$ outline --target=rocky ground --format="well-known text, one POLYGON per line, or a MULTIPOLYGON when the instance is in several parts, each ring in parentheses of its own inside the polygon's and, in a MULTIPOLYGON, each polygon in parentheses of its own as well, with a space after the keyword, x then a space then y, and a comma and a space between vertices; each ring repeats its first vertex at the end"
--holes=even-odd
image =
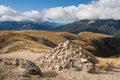
MULTIPOLYGON (((110 65, 106 65, 108 66, 105 70, 105 65, 101 65, 98 70, 94 64, 99 64, 99 59, 92 55, 82 48, 68 41, 64 43, 62 43, 60 44, 48 53, 37 53, 26 50, 19 51, 10 53, 2 54, 0 54, 0 80, 119 80, 120 78, 120 69, 113 69, 110 65), (95 66, 94 73, 89 73, 89 70, 93 69, 95 66), (106 69, 109 67, 111 69, 106 69), (62 65, 65 64, 66 64, 66 66, 62 65), (88 67, 85 67, 86 66, 88 67), (109 71, 106 71, 107 70, 109 71)), ((116 63, 120 61, 120 59, 118 58, 116 63)), ((103 61, 106 61, 106 59, 103 59, 103 61)), ((101 59, 102 61, 102 58, 101 59)))
POLYGON ((104 71, 98 74, 94 74, 86 73, 78 71, 77 72, 72 70, 68 70, 56 71, 58 72, 54 71, 45 71, 41 72, 43 73, 41 76, 37 75, 27 75, 25 76, 21 74, 20 73, 17 68, 19 68, 14 66, 8 65, 2 65, 0 61, 0 80, 119 80, 120 78, 120 69, 118 69, 111 71, 104 71))

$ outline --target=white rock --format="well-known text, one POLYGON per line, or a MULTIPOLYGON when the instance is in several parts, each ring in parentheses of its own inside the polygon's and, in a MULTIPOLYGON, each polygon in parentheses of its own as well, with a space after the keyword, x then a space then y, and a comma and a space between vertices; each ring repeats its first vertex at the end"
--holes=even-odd
POLYGON ((83 64, 84 63, 88 61, 86 58, 80 58, 80 60, 83 64))

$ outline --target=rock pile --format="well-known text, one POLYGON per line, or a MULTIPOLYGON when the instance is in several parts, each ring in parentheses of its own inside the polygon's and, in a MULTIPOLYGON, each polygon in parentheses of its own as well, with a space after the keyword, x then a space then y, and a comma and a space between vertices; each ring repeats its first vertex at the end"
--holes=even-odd
POLYGON ((54 70, 59 70, 57 71, 64 69, 68 69, 72 68, 78 71, 82 71, 84 70, 88 72, 91 72, 95 70, 95 64, 98 63, 98 60, 91 54, 81 47, 75 44, 70 41, 65 41, 67 42, 61 43, 56 47, 52 50, 51 50, 49 54, 44 57, 41 57, 42 65, 44 67, 54 70))

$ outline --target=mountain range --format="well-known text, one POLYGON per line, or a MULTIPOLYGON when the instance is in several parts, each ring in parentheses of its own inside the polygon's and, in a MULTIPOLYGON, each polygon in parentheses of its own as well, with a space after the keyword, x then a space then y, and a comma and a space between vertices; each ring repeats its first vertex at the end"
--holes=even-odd
POLYGON ((111 35, 119 35, 120 29, 120 20, 106 19, 108 20, 84 20, 76 21, 72 23, 67 24, 59 27, 53 30, 56 31, 65 31, 77 34, 78 33, 85 31, 93 32, 98 33, 106 34, 111 35))
POLYGON ((77 34, 81 32, 87 31, 90 32, 99 33, 115 36, 120 37, 119 34, 120 36, 120 20, 115 20, 111 19, 101 20, 95 19, 97 20, 83 20, 72 22, 73 23, 64 24, 52 22, 46 22, 48 21, 43 22, 39 22, 25 21, 1 21, 0 24, 0 30, 45 30, 49 31, 68 32, 72 33, 77 34))
POLYGON ((50 22, 45 21, 47 22, 39 22, 25 21, 1 21, 0 24, 0 30, 49 30, 57 27, 61 25, 60 23, 50 22))

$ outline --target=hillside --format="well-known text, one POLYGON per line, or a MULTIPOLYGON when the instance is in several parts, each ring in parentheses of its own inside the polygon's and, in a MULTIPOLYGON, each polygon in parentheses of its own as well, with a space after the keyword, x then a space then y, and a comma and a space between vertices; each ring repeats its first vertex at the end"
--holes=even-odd
POLYGON ((52 36, 54 35, 55 40, 57 38, 62 40, 62 38, 58 36, 55 36, 54 34, 51 33, 53 32, 37 31, 0 31, 0 48, 2 53, 5 52, 10 52, 22 49, 26 49, 39 52, 40 51, 45 51, 49 50, 56 45, 57 41, 55 43, 54 40, 50 38, 50 39, 47 38, 51 37, 47 34, 51 34, 52 36))
POLYGON ((120 52, 120 39, 115 37, 110 36, 102 34, 93 33, 89 32, 84 32, 77 34, 73 34, 66 32, 58 32, 42 31, 29 30, 25 30, 23 31, 0 31, 0 53, 5 53, 12 52, 20 50, 30 50, 34 52, 47 52, 59 44, 59 43, 64 42, 68 40, 70 40, 80 46, 81 46, 91 53, 97 56, 108 57, 114 56, 119 54, 120 52))
POLYGON ((98 34, 89 32, 90 33, 86 32, 82 32, 84 33, 80 33, 79 36, 81 39, 83 41, 88 44, 84 45, 86 49, 92 53, 97 56, 101 56, 108 57, 119 54, 120 52, 120 47, 119 42, 120 44, 120 38, 110 36, 102 34, 98 34))
POLYGON ((120 30, 120 20, 116 20, 108 19, 109 20, 105 19, 107 20, 82 20, 67 24, 68 25, 64 25, 58 28, 54 29, 54 31, 65 31, 73 33, 77 33, 76 34, 80 32, 86 31, 99 33, 111 35, 115 34, 116 32, 120 30))
POLYGON ((118 31, 113 35, 120 38, 120 30, 118 31))

